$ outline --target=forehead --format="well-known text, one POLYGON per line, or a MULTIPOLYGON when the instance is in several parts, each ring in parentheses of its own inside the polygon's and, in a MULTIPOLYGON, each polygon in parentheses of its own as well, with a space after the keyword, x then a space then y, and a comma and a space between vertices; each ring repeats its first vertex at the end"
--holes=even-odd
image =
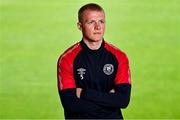
POLYGON ((105 19, 105 15, 103 11, 99 11, 89 10, 85 10, 82 15, 82 19, 86 21, 86 20, 97 19, 105 19))

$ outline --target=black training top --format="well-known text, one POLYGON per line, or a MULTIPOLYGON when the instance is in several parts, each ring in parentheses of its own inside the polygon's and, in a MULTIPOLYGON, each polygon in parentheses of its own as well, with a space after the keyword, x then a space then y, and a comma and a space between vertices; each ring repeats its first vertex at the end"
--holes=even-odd
POLYGON ((82 118, 86 119, 91 118, 119 118, 123 119, 120 108, 126 108, 129 102, 130 98, 131 85, 130 74, 128 59, 125 54, 117 48, 108 43, 103 40, 101 47, 97 50, 92 50, 88 48, 86 44, 82 41, 74 45, 65 51, 60 57, 58 61, 58 87, 62 105, 63 105, 64 109, 65 119, 78 118, 82 118), (76 93, 76 88, 83 88, 80 98, 77 98, 76 93), (109 92, 114 88, 115 92, 109 92))

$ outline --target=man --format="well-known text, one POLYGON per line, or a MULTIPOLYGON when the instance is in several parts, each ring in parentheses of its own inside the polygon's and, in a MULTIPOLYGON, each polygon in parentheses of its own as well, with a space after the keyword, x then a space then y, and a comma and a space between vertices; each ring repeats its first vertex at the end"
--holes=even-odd
POLYGON ((103 9, 99 5, 92 3, 82 6, 78 13, 78 20, 77 26, 82 32, 82 40, 65 51, 60 57, 58 61, 58 86, 61 102, 64 108, 65 119, 96 118, 96 119, 101 118, 107 118, 111 119, 116 118, 123 119, 120 108, 126 108, 129 102, 130 98, 131 84, 130 77, 130 73, 128 59, 125 54, 117 48, 106 42, 103 38, 104 33, 105 29, 105 14, 103 9))

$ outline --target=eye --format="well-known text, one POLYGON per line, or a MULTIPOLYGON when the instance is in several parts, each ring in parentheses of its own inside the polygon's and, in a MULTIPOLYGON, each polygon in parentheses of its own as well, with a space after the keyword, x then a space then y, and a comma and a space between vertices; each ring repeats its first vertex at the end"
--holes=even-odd
POLYGON ((104 20, 100 20, 100 23, 105 23, 105 21, 104 20))
POLYGON ((93 24, 94 21, 89 21, 88 24, 93 24))

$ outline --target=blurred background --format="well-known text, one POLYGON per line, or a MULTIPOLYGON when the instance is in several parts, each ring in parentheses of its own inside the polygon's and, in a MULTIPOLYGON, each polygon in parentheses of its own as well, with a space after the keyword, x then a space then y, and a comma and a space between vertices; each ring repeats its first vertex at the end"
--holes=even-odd
POLYGON ((73 44, 81 40, 81 33, 76 26, 78 9, 83 5, 92 2, 97 3, 103 7, 106 13, 106 32, 104 38, 124 51, 125 51, 129 58, 131 68, 132 80, 132 88, 131 101, 127 109, 123 110, 124 117, 128 119, 175 119, 180 118, 180 45, 180 0, 93 0, 1 0, 0 3, 0 87, 0 119, 11 119, 15 118, 24 119, 55 119, 64 118, 63 113, 63 109, 60 102, 57 87, 56 67, 57 61, 60 55, 65 50, 73 44))

